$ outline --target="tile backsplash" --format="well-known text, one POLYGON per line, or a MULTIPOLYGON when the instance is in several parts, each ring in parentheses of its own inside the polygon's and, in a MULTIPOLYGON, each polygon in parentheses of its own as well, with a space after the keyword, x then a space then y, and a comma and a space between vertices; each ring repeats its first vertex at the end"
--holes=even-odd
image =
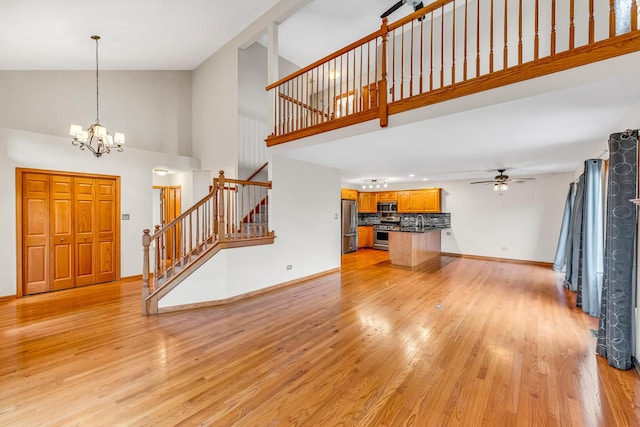
MULTIPOLYGON (((400 226, 415 226, 418 215, 421 215, 424 219, 424 226, 436 227, 439 228, 450 228, 451 224, 450 213, 428 213, 416 214, 413 213, 409 214, 397 214, 400 218, 400 226)), ((380 224, 381 214, 377 213, 362 213, 358 215, 359 225, 373 225, 380 224)))

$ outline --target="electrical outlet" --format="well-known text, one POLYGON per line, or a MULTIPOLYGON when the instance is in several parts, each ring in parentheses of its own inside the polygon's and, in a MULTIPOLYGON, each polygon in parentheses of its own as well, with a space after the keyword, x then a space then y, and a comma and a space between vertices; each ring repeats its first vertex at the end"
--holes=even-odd
POLYGON ((450 236, 452 234, 450 233, 452 232, 448 231, 447 230, 446 235, 450 236))
POLYGON ((505 246, 501 247, 501 251, 508 251, 508 247, 503 247, 505 246))
POLYGON ((130 220, 130 214, 122 214, 122 220, 130 220))
POLYGON ((286 270, 292 270, 292 265, 290 264, 286 266, 286 270))

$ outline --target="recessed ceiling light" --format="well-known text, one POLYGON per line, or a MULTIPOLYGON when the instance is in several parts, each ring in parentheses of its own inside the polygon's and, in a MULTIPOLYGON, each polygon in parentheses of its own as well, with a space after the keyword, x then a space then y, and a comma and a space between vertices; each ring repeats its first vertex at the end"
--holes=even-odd
POLYGON ((424 181, 428 181, 430 179, 426 178, 421 179, 424 181))
POLYGON ((409 177, 415 177, 415 174, 409 174, 409 177))

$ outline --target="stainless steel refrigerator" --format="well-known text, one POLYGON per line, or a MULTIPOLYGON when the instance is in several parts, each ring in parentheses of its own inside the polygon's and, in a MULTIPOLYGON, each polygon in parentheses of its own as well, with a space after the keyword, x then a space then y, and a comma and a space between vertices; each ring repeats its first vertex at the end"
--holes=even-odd
POLYGON ((356 200, 342 200, 342 254, 352 252, 357 250, 357 243, 358 213, 356 200))

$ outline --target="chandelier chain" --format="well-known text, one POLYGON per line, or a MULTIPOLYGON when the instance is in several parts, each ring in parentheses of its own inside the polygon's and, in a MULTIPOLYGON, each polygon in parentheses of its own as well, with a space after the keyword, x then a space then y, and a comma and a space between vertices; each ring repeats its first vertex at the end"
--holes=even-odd
POLYGON ((93 36, 95 37, 96 47, 96 123, 100 125, 99 116, 99 73, 98 68, 99 70, 98 55, 98 44, 99 36, 93 36))

